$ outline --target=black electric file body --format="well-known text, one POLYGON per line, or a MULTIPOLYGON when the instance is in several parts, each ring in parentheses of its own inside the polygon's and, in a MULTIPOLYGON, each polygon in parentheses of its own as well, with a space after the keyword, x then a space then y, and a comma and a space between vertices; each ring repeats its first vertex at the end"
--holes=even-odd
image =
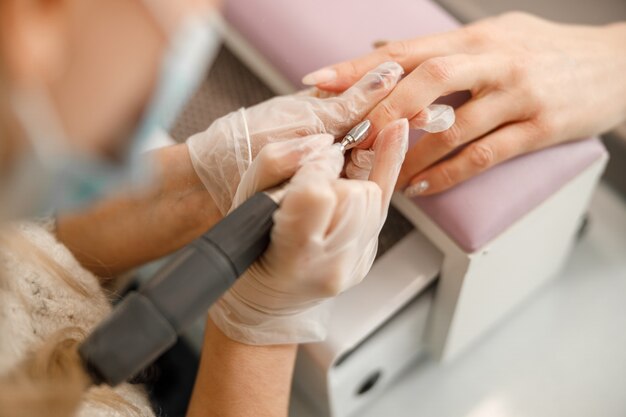
POLYGON ((267 193, 257 193, 232 212, 210 230, 184 249, 149 281, 138 290, 130 293, 117 305, 111 315, 94 330, 80 347, 79 352, 94 382, 115 386, 138 373, 174 344, 178 334, 194 321, 206 313, 208 309, 267 248, 273 223, 272 215, 279 206, 267 193))

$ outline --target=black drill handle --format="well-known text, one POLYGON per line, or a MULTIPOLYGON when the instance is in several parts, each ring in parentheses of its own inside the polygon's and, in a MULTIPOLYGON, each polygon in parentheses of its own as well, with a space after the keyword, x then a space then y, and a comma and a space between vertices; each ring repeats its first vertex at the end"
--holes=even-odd
POLYGON ((193 243, 192 247, 198 252, 191 260, 172 264, 176 271, 166 271, 152 280, 139 291, 148 297, 177 330, 185 328, 203 314, 235 281, 253 263, 262 255, 269 245, 271 229, 273 225, 273 214, 279 206, 266 193, 257 193, 234 210, 193 243))
POLYGON ((177 335, 193 322, 204 315, 208 309, 267 248, 273 223, 272 217, 278 206, 266 193, 257 193, 228 215, 202 236, 185 249, 136 292, 132 292, 117 305, 111 315, 95 328, 79 348, 80 354, 94 382, 114 386, 128 379, 146 367, 175 343, 177 335))
POLYGON ((265 191, 255 194, 232 212, 200 238, 200 240, 210 242, 221 249, 231 261, 238 277, 264 253, 270 243, 270 233, 273 226, 273 215, 279 206, 265 191))

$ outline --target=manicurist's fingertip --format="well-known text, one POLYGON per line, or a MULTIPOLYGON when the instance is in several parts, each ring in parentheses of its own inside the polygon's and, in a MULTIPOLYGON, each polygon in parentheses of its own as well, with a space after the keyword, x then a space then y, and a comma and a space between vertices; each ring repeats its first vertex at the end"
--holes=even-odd
MULTIPOLYGON (((391 122, 386 126, 383 129, 377 137, 386 136, 391 136, 394 138, 402 138, 400 139, 408 138, 409 128, 409 122, 407 118, 401 118, 391 122)), ((373 147, 376 148, 376 143, 374 143, 373 147)))
POLYGON ((400 118, 390 123, 387 128, 397 129, 397 135, 408 136, 409 128, 409 120, 406 118, 400 118))

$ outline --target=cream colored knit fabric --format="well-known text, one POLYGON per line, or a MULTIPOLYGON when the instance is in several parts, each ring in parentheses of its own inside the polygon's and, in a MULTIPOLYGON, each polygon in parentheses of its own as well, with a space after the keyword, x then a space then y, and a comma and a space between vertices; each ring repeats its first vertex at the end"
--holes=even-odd
MULTIPOLYGON (((50 231, 42 225, 31 223, 18 225, 19 232, 32 244, 38 247, 67 271, 69 275, 88 291, 88 297, 81 295, 62 280, 53 275, 26 254, 20 254, 6 248, 0 248, 0 374, 6 372, 22 359, 29 350, 40 344, 53 333, 67 327, 78 327, 87 332, 110 312, 111 307, 96 277, 81 267, 66 247, 59 243, 50 231)), ((140 416, 153 416, 147 397, 140 386, 122 384, 114 390, 137 409, 140 416)), ((85 400, 76 416, 82 417, 125 416, 124 407, 119 409, 94 401, 85 400)))

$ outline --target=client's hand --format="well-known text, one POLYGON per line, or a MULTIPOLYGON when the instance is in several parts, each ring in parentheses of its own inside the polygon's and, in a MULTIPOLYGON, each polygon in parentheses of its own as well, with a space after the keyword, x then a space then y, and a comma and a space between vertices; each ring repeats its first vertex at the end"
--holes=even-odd
POLYGON ((398 187, 410 186, 406 192, 411 195, 436 193, 449 188, 509 158, 568 140, 600 133, 618 124, 626 118, 626 27, 624 23, 601 27, 591 27, 555 24, 526 14, 512 13, 488 19, 455 31, 404 41, 391 42, 363 57, 323 69, 306 77, 303 81, 329 91, 342 91, 364 73, 381 62, 392 60, 399 62, 409 74, 388 97, 379 103, 367 117, 373 122, 374 132, 398 117, 420 118, 422 110, 439 97, 456 91, 469 90, 473 98, 457 110, 455 126, 444 132, 426 135, 409 151, 399 179, 398 187))
POLYGON ((304 94, 277 97, 249 108, 234 112, 214 122, 207 131, 199 133, 189 138, 187 142, 194 167, 222 214, 229 209, 241 177, 261 149, 267 144, 314 134, 327 133, 337 138, 342 136, 359 121, 382 99, 393 89, 403 73, 402 68, 395 62, 386 62, 370 71, 365 71, 359 76, 360 80, 343 94, 335 97, 321 98, 304 94))
POLYGON ((343 154, 332 144, 334 139, 331 135, 319 135, 270 144, 264 147, 243 177, 232 206, 240 204, 254 193, 281 183, 293 175, 281 206, 275 214, 270 246, 266 252, 235 284, 229 291, 210 311, 211 320, 230 338, 246 344, 279 344, 308 342, 321 340, 326 335, 325 308, 324 301, 360 282, 372 266, 377 247, 377 238, 386 216, 393 188, 408 146, 408 121, 404 119, 392 123, 379 134, 374 144, 374 164, 366 180, 351 180, 338 178, 344 163, 343 154))

